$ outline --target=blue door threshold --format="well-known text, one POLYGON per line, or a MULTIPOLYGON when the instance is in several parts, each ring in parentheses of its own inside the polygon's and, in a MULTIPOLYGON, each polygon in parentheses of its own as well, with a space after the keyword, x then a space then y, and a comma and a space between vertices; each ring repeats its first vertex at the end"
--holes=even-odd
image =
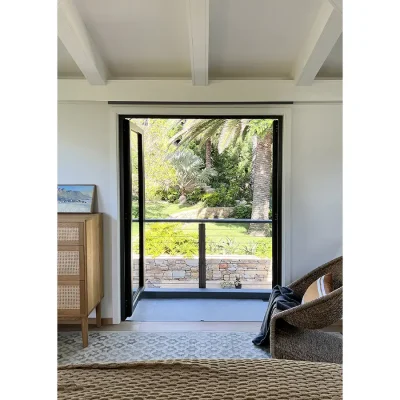
POLYGON ((194 298, 190 299, 186 298, 162 298, 144 299, 142 298, 138 303, 131 317, 127 319, 128 321, 143 322, 239 322, 260 322, 260 327, 269 303, 258 299, 204 299, 194 298))

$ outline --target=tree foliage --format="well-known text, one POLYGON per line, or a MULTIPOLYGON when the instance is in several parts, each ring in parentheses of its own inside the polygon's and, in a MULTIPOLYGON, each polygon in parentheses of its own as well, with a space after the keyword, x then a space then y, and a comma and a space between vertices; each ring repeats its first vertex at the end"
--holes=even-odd
MULTIPOLYGON (((252 218, 257 219, 268 219, 269 197, 271 181, 272 139, 272 135, 273 119, 197 119, 195 120, 187 120, 184 125, 171 140, 176 143, 179 139, 179 146, 187 146, 188 143, 197 141, 201 144, 208 140, 210 140, 215 143, 220 155, 224 153, 228 148, 235 147, 238 141, 250 136, 256 137, 252 151, 252 167, 253 171, 250 174, 253 178, 254 183, 252 189, 252 218)), ((250 192, 249 188, 244 187, 240 188, 246 193, 250 192)), ((228 185, 231 187, 237 179, 229 181, 228 185)), ((232 190, 239 191, 240 185, 232 190)))
POLYGON ((204 168, 204 164, 203 160, 189 149, 184 149, 182 150, 178 150, 167 157, 168 160, 175 169, 177 186, 179 187, 180 194, 184 196, 195 189, 202 188, 209 182, 211 177, 216 175, 215 169, 209 168, 204 168))
MULTIPOLYGON (((266 141, 267 135, 272 134, 273 120, 263 119, 220 119, 152 119, 147 118, 133 120, 144 132, 146 194, 147 200, 164 199, 174 203, 180 195, 185 195, 188 201, 196 203, 201 199, 208 203, 220 206, 235 205, 237 200, 244 200, 248 203, 253 203, 254 218, 264 218, 269 205, 269 195, 264 193, 270 184, 269 174, 271 145, 266 141), (206 158, 205 146, 207 142, 209 151, 211 146, 211 157, 213 168, 205 168, 204 162, 206 158), (208 185, 215 189, 215 194, 204 196, 203 188, 208 185), (259 185, 255 188, 251 181, 257 171, 258 177, 252 181, 259 185)), ((132 140, 133 186, 137 188, 137 161, 135 144, 132 140)), ((208 163, 210 166, 210 151, 208 152, 208 163)))
POLYGON ((212 150, 213 166, 217 173, 217 175, 210 180, 210 185, 218 191, 223 192, 223 189, 229 188, 231 192, 235 197, 235 200, 244 200, 248 202, 252 201, 252 189, 250 185, 250 179, 252 164, 252 150, 251 139, 248 135, 239 139, 236 146, 229 146, 222 154, 218 154, 218 149, 214 147, 212 150))
MULTIPOLYGON (((169 145, 170 138, 181 128, 178 123, 178 119, 167 119, 153 118, 139 119, 134 120, 135 124, 139 126, 144 131, 143 138, 143 142, 145 155, 144 160, 145 179, 146 185, 146 196, 147 200, 155 200, 161 188, 167 189, 177 184, 177 178, 175 170, 172 164, 168 159, 168 155, 172 154, 176 150, 169 145)), ((132 178, 133 196, 137 195, 138 181, 137 149, 136 134, 132 133, 131 138, 132 170, 132 178)))
POLYGON ((237 141, 248 133, 263 138, 271 130, 273 123, 273 119, 220 119, 216 118, 214 119, 191 119, 185 120, 182 128, 182 120, 180 121, 179 128, 174 136, 172 137, 171 142, 175 142, 179 139, 179 145, 186 145, 195 140, 201 145, 205 144, 207 140, 211 139, 217 147, 220 155, 230 146, 236 145, 237 141))
POLYGON ((274 120, 270 119, 250 119, 252 120, 248 120, 248 131, 250 135, 255 135, 261 139, 262 139, 268 134, 272 134, 272 129, 274 120))
POLYGON ((182 129, 178 131, 174 137, 170 140, 173 142, 180 140, 179 145, 186 145, 195 139, 202 146, 210 139, 216 144, 220 155, 229 145, 235 145, 240 136, 245 132, 249 120, 241 119, 190 119, 186 120, 182 129))

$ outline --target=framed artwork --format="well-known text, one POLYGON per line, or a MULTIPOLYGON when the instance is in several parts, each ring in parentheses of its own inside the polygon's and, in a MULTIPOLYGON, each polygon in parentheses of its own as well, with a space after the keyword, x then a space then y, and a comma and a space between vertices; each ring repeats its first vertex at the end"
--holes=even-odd
POLYGON ((57 195, 58 209, 58 213, 93 213, 94 206, 96 193, 96 185, 89 185, 84 184, 80 185, 58 185, 57 195))

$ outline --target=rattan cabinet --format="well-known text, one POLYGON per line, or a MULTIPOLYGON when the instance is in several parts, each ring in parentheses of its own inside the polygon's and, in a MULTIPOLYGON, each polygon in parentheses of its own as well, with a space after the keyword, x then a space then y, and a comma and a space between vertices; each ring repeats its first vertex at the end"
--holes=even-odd
POLYGON ((57 297, 58 321, 65 321, 81 320, 83 346, 88 347, 88 315, 96 308, 96 325, 101 327, 101 300, 104 296, 103 285, 103 253, 102 214, 58 214, 57 239, 58 244, 57 265, 58 286, 57 297))

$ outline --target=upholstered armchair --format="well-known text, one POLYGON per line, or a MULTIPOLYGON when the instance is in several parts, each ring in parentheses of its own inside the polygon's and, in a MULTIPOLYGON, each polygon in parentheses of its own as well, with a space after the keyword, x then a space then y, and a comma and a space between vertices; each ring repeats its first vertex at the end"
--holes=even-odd
POLYGON ((343 295, 342 272, 343 257, 339 257, 317 268, 288 286, 301 298, 309 286, 320 277, 328 273, 332 273, 333 279, 333 291, 329 294, 312 301, 284 311, 273 310, 270 328, 270 350, 273 358, 335 363, 342 363, 342 333, 328 332, 321 330, 341 320, 342 316, 342 301, 343 295))

